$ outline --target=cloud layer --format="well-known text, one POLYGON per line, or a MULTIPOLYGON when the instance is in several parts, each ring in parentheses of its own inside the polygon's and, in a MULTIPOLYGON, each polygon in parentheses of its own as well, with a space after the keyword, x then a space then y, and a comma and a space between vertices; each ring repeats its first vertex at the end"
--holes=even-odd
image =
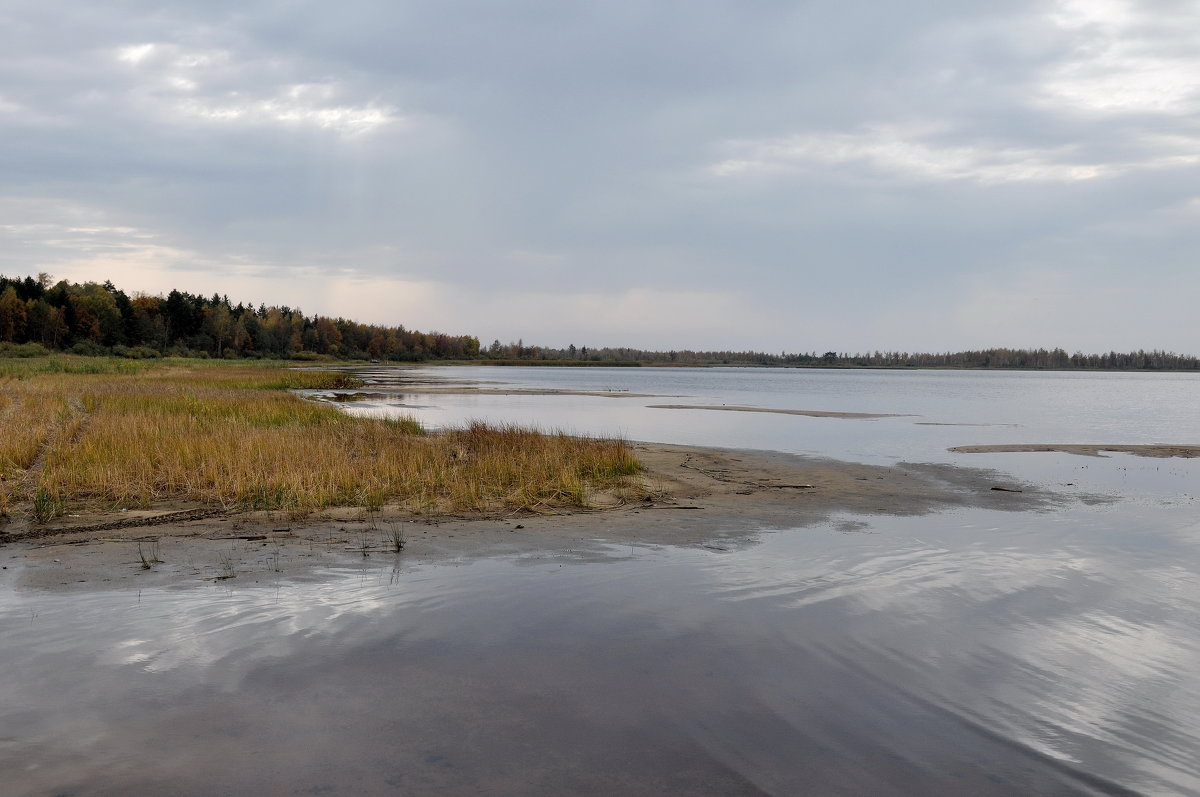
POLYGON ((552 345, 744 348, 769 350, 954 349, 982 346, 1200 350, 1192 309, 1200 297, 1200 42, 1200 9, 1174 0, 879 4, 671 2, 275 3, 10 4, 0 11, 0 132, 0 272, 112 280, 128 290, 222 292, 236 300, 287 302, 313 312, 552 345))

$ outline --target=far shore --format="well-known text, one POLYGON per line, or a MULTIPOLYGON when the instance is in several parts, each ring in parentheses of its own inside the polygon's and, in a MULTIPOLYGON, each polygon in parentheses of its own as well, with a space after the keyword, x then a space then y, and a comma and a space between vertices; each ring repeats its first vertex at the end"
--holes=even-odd
POLYGON ((1013 511, 1045 508, 1081 498, 1062 495, 988 470, 943 465, 902 463, 886 467, 774 453, 638 443, 633 446, 645 469, 641 477, 650 497, 630 504, 599 495, 595 507, 549 514, 415 515, 388 504, 373 514, 358 508, 333 509, 297 518, 282 512, 231 513, 204 507, 161 506, 150 510, 76 516, 17 531, 10 526, 0 540, 0 562, 7 571, 2 577, 25 587, 61 590, 140 586, 198 586, 208 583, 250 584, 281 577, 311 578, 318 567, 341 565, 368 557, 390 557, 400 561, 486 555, 527 554, 599 557, 606 545, 658 544, 724 548, 745 543, 762 530, 803 527, 826 522, 846 524, 846 531, 860 530, 862 521, 836 519, 838 515, 915 515, 958 507, 980 507, 1013 511), (403 536, 403 550, 395 551, 396 537, 403 536))
POLYGON ((1198 373, 1195 367, 1120 367, 1076 366, 1072 367, 962 364, 951 365, 917 364, 866 364, 850 362, 837 362, 776 363, 752 361, 696 361, 684 362, 652 359, 642 360, 501 359, 387 360, 376 362, 366 362, 362 360, 340 360, 330 357, 326 359, 296 361, 302 365, 317 366, 326 365, 363 367, 373 365, 409 367, 523 367, 704 369, 733 368, 775 370, 806 370, 914 372, 919 371, 1069 373, 1091 374, 1124 373, 1158 374, 1198 373))

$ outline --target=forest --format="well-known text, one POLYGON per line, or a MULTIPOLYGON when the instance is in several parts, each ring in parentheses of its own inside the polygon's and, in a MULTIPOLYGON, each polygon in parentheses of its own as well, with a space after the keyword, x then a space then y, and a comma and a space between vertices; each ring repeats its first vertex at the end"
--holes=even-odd
POLYGON ((227 296, 202 297, 173 289, 166 297, 124 293, 110 282, 76 284, 64 280, 54 283, 43 273, 36 278, 13 279, 0 276, 0 344, 24 344, 85 355, 113 355, 140 358, 159 356, 310 359, 315 357, 417 361, 432 359, 472 359, 479 355, 479 339, 468 335, 455 336, 361 323, 345 319, 305 315, 301 310, 284 306, 231 304, 227 296))
POLYGON ((504 364, 556 364, 885 368, 950 368, 1084 370, 1200 370, 1200 357, 1155 350, 1090 354, 1054 349, 997 348, 939 353, 897 351, 780 353, 745 351, 650 350, 616 347, 603 348, 526 346, 523 341, 503 344, 497 339, 483 349, 477 336, 431 333, 303 313, 298 307, 231 303, 228 297, 214 293, 210 298, 172 289, 165 297, 135 293, 132 297, 111 283, 74 283, 40 274, 36 277, 11 278, 0 275, 0 355, 30 355, 53 351, 138 358, 166 356, 192 357, 374 360, 407 362, 464 361, 504 364))

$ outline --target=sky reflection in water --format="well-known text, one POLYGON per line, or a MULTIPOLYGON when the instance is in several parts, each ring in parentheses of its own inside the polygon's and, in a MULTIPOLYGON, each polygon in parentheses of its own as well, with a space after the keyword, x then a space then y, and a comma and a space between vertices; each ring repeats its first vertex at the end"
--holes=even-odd
MULTIPOLYGON (((15 793, 378 793, 487 790, 493 793, 903 793, 986 794, 1143 791, 1200 794, 1200 527, 1189 492, 1198 482, 1191 462, 996 455, 969 464, 1007 463, 1018 477, 1101 490, 1118 501, 1031 514, 960 510, 922 517, 840 517, 820 527, 770 532, 708 548, 610 547, 601 561, 566 551, 421 563, 381 556, 329 572, 322 581, 250 587, 236 581, 188 590, 59 594, 12 590, 8 571, 0 616, 0 766, 15 793)), ((785 429, 837 428, 852 442, 890 424, 756 415, 747 422, 774 431, 786 450, 803 450, 801 437, 785 429)), ((902 427, 918 451, 947 427, 902 427)), ((691 413, 722 428, 736 413, 691 413)), ((421 396, 425 403, 461 410, 456 397, 421 396)), ((904 453, 863 443, 860 450, 883 459, 904 453)), ((586 399, 637 416, 616 399, 586 399)), ((512 403, 472 397, 483 409, 512 403)))

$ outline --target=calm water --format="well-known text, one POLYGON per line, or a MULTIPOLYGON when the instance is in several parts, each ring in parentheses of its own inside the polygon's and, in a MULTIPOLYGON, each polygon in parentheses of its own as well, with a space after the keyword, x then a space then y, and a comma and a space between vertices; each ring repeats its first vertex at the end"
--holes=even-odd
POLYGON ((516 385, 670 394, 676 399, 411 394, 353 410, 408 412, 433 426, 482 417, 652 440, 765 448, 876 462, 929 461, 984 465, 1070 493, 1101 493, 1113 500, 1029 514, 963 510, 913 518, 843 518, 811 528, 770 530, 708 547, 616 546, 428 561, 405 555, 349 563, 313 583, 276 575, 171 590, 52 593, 16 589, 14 570, 0 571, 0 764, 6 794, 617 793, 1015 794, 1110 793, 1200 794, 1200 522, 1193 499, 1200 481, 1196 460, 1098 459, 1045 454, 952 455, 946 446, 990 442, 1200 443, 1200 378, 1181 376, 627 369, 425 369, 405 377, 502 380, 516 385), (864 421, 648 408, 653 403, 723 403, 803 409, 912 413, 920 417, 864 421))
POLYGON ((376 372, 377 382, 401 390, 393 399, 350 405, 357 412, 389 411, 413 415, 430 426, 452 425, 477 417, 650 441, 761 448, 883 462, 902 460, 959 462, 944 449, 954 445, 1013 442, 1200 443, 1200 374, 1077 373, 759 369, 585 368, 464 368, 404 370, 397 385, 396 369, 376 372), (403 394, 403 381, 421 384, 428 380, 469 382, 497 389, 520 388, 625 392, 660 396, 655 398, 566 396, 403 394), (769 408, 900 414, 911 416, 868 421, 690 410, 646 409, 654 404, 737 405, 769 408))

